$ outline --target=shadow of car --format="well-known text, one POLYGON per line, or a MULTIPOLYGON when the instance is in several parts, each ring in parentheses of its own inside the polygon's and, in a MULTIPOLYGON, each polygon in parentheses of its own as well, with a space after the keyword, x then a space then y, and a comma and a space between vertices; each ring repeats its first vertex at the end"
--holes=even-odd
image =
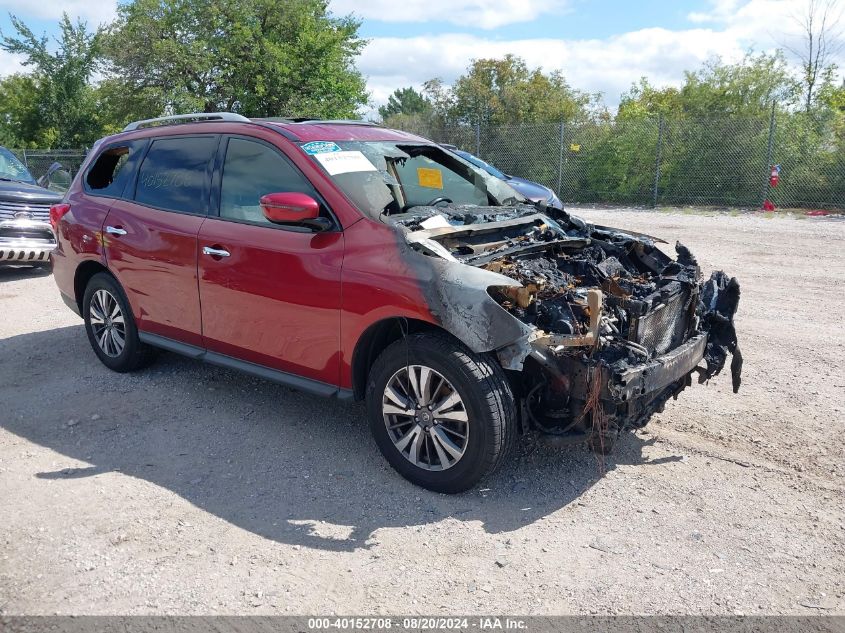
POLYGON ((509 533, 536 522, 576 501, 619 464, 656 465, 674 457, 650 460, 642 452, 652 441, 632 434, 612 457, 602 459, 579 446, 560 448, 522 443, 517 455, 485 483, 486 487, 455 495, 436 494, 396 479, 371 442, 359 408, 299 392, 244 374, 165 353, 153 368, 141 374, 117 374, 91 362, 80 373, 79 357, 89 355, 81 325, 9 337, 0 342, 0 357, 31 359, 27 366, 0 365, 0 401, 10 403, 0 423, 6 431, 81 463, 34 474, 39 480, 62 481, 113 473, 153 483, 233 525, 277 542, 330 551, 352 551, 374 547, 374 533, 383 528, 430 525, 450 517, 463 522, 479 521, 488 534, 509 533), (173 380, 179 374, 189 380, 173 380))

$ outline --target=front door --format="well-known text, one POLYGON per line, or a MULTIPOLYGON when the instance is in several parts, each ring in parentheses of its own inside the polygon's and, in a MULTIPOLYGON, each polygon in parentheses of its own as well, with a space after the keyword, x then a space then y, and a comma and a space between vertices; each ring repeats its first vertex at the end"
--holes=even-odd
POLYGON ((112 204, 103 226, 103 240, 108 264, 125 290, 140 330, 196 346, 202 346, 202 333, 197 276, 197 235, 207 211, 211 174, 219 140, 217 135, 210 136, 168 137, 153 140, 128 195, 112 204))
POLYGON ((224 154, 214 184, 217 216, 204 220, 199 233, 199 283, 204 345, 210 351, 333 385, 338 385, 341 290, 340 279, 343 254, 343 233, 338 230, 317 233, 302 227, 275 225, 266 220, 259 205, 259 198, 267 193, 295 191, 308 194, 321 201, 313 186, 280 150, 258 139, 232 136, 224 140, 224 154))

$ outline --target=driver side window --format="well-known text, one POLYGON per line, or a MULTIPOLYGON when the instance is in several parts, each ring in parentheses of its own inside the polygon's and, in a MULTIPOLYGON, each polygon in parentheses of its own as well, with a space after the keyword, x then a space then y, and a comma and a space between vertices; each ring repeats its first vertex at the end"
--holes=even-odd
POLYGON ((260 197, 270 193, 295 192, 304 193, 319 200, 316 191, 300 172, 281 154, 264 144, 239 138, 229 138, 222 174, 220 205, 220 217, 245 222, 275 226, 265 218, 259 203, 260 197))

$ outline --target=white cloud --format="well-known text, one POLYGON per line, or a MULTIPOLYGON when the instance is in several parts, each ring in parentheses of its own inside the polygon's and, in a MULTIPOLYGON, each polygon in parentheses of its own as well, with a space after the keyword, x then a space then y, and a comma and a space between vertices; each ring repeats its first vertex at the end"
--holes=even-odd
POLYGON ((24 68, 21 62, 21 58, 19 56, 11 54, 5 51, 0 50, 0 77, 13 74, 19 72, 24 72, 24 68))
POLYGON ((494 40, 465 34, 446 34, 408 38, 374 38, 361 55, 358 66, 369 79, 368 84, 374 102, 382 104, 395 88, 410 85, 420 86, 427 79, 438 77, 449 83, 463 73, 472 59, 501 57, 509 53, 522 57, 531 67, 541 67, 546 71, 561 70, 572 86, 585 91, 604 93, 609 104, 615 106, 621 93, 642 76, 647 76, 654 85, 677 85, 683 80, 683 70, 699 67, 708 57, 718 54, 730 60, 739 59, 743 51, 742 45, 727 34, 707 29, 679 31, 651 28, 603 39, 570 40, 552 39, 494 40))
POLYGON ((425 23, 435 21, 486 29, 493 29, 515 23, 530 22, 542 16, 553 12, 559 14, 567 8, 567 0, 406 0, 398 2, 394 0, 372 0, 362 3, 358 0, 332 0, 330 9, 338 15, 354 14, 360 18, 392 23, 425 23))
POLYGON ((89 23, 91 27, 113 20, 116 15, 117 0, 0 0, 0 13, 12 13, 26 22, 31 18, 50 20, 57 20, 66 12, 73 20, 78 16, 89 23))
MULTIPOLYGON (((410 85, 418 87, 427 79, 439 76, 448 84, 463 73, 472 59, 498 57, 511 53, 524 58, 530 66, 542 67, 545 71, 561 70, 573 87, 590 92, 602 92, 609 107, 617 106, 620 95, 643 75, 655 86, 681 85, 684 71, 697 69, 709 57, 719 56, 728 62, 738 61, 749 48, 769 52, 795 43, 798 27, 794 17, 805 6, 801 0, 711 0, 709 11, 688 16, 695 28, 676 30, 649 28, 600 39, 537 39, 503 40, 458 33, 404 38, 385 37, 373 39, 361 56, 359 67, 369 79, 368 84, 374 104, 382 104, 394 89, 410 85)), ((839 67, 845 69, 845 58, 840 54, 839 67)))

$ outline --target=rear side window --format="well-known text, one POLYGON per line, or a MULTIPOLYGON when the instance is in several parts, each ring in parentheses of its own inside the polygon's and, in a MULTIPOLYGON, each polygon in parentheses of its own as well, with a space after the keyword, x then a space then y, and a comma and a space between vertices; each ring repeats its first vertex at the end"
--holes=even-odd
POLYGON ((109 146, 101 152, 88 171, 84 182, 86 190, 90 193, 111 197, 120 197, 123 193, 125 187, 130 180, 138 157, 146 144, 145 140, 129 141, 125 144, 109 146))
POLYGON ((305 193, 318 200, 319 196, 306 178, 284 157, 274 150, 264 144, 238 138, 231 138, 228 142, 222 177, 220 204, 220 217, 230 219, 272 225, 264 216, 259 201, 262 196, 269 193, 294 192, 305 193))
POLYGON ((207 185, 218 142, 217 137, 196 137, 169 138, 154 140, 139 170, 135 194, 135 202, 157 208, 191 214, 204 214, 207 207, 207 185))

